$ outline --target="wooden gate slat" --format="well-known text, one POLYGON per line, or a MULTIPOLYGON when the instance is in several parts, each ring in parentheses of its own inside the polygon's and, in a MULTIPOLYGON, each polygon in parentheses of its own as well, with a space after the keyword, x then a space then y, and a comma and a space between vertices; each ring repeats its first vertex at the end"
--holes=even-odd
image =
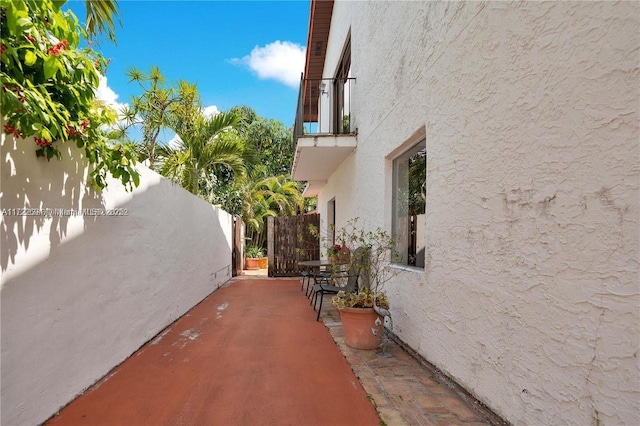
POLYGON ((319 214, 309 214, 299 216, 268 218, 268 230, 267 234, 268 240, 269 276, 300 276, 300 271, 297 265, 300 260, 320 260, 319 237, 309 232, 309 225, 313 225, 319 230, 320 218, 319 214))

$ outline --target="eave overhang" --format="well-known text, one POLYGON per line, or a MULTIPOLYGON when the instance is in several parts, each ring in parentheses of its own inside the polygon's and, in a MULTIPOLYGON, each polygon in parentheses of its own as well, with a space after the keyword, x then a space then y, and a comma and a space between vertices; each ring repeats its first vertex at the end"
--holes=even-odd
POLYGON ((302 92, 306 98, 303 99, 304 111, 304 122, 310 122, 317 121, 319 88, 306 86, 310 80, 320 80, 323 76, 323 72, 334 1, 332 0, 312 0, 311 4, 309 28, 304 74, 305 82, 303 83, 302 92))

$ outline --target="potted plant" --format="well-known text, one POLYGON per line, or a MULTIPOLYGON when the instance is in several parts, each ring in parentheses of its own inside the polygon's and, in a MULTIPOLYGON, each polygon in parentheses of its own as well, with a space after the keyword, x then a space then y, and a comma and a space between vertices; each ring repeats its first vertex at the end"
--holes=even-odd
POLYGON ((346 243, 342 244, 335 244, 327 249, 327 254, 328 258, 332 263, 339 264, 349 264, 351 252, 346 243))
POLYGON ((347 113, 347 115, 344 115, 342 119, 342 132, 343 134, 347 134, 351 133, 350 122, 350 117, 347 113))
POLYGON ((264 256, 264 248, 257 246, 248 246, 245 251, 245 270, 251 270, 264 269, 268 267, 268 258, 264 256))
POLYGON ((385 231, 380 228, 370 230, 360 227, 357 218, 351 220, 336 233, 336 239, 355 248, 360 247, 367 248, 358 256, 350 256, 349 265, 356 261, 357 269, 361 271, 360 276, 361 285, 359 291, 350 293, 342 291, 332 298, 332 303, 340 312, 346 345, 358 349, 374 349, 381 345, 383 335, 384 317, 390 316, 389 307, 389 299, 383 291, 384 284, 397 274, 397 270, 388 266, 396 256, 394 239, 385 231))

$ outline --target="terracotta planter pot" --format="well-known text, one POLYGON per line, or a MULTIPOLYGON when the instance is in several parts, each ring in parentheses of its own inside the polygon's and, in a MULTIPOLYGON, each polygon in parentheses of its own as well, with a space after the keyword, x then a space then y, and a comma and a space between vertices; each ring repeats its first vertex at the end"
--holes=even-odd
POLYGON ((243 269, 250 270, 264 269, 268 268, 268 259, 267 257, 264 257, 260 258, 246 258, 245 261, 245 268, 243 269))
POLYGON ((345 343, 349 346, 356 349, 375 349, 380 346, 383 334, 383 319, 371 308, 342 308, 340 312, 344 333, 345 343))

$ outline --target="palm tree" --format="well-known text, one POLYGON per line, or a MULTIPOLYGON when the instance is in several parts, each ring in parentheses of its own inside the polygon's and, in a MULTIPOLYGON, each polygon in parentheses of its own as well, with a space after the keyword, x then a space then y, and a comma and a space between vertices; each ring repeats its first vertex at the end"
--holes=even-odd
POLYGON ((281 216, 291 216, 296 214, 304 206, 304 200, 301 194, 299 184, 291 179, 286 175, 279 175, 265 178, 254 185, 254 196, 264 199, 269 207, 275 211, 281 216))
MULTIPOLYGON (((143 72, 134 67, 130 67, 126 73, 130 83, 135 81, 144 92, 139 96, 131 96, 131 106, 124 107, 120 112, 124 118, 118 132, 124 137, 129 128, 139 126, 142 133, 142 141, 137 145, 138 161, 147 161, 150 168, 156 169, 156 151, 158 147, 158 137, 162 129, 170 127, 170 115, 177 110, 177 103, 187 104, 198 102, 198 96, 196 87, 185 82, 178 82, 178 89, 167 86, 165 77, 157 66, 152 66, 148 73, 143 72)), ((188 119, 190 111, 185 114, 178 115, 187 122, 191 122, 188 119)), ((194 115, 198 115, 198 110, 194 109, 194 115)))
POLYGON ((115 22, 118 12, 118 0, 85 0, 86 16, 86 20, 85 29, 90 37, 93 37, 102 33, 106 33, 110 40, 115 43, 116 38, 115 33, 115 22))
POLYGON ((238 116, 232 113, 221 113, 213 117, 205 117, 201 111, 197 112, 189 116, 189 125, 184 125, 185 121, 179 121, 173 127, 179 139, 176 147, 163 146, 160 153, 161 159, 160 170, 161 174, 181 184, 185 189, 194 194, 202 196, 205 183, 215 171, 216 166, 222 165, 231 170, 235 176, 241 177, 246 174, 246 148, 241 138, 227 137, 219 137, 239 124, 238 116))
POLYGON ((264 236, 265 222, 267 217, 287 216, 293 216, 303 209, 304 205, 304 199, 301 193, 299 184, 293 181, 286 175, 278 175, 264 178, 255 184, 247 191, 244 203, 243 215, 243 219, 247 225, 249 232, 249 236, 252 240, 254 245, 262 247, 264 243, 265 234, 264 236))

